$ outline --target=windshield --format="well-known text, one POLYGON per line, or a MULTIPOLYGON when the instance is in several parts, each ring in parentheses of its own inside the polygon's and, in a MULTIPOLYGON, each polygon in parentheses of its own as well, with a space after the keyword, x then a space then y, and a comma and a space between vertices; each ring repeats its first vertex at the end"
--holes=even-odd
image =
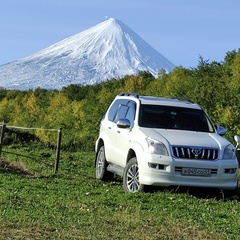
POLYGON ((141 105, 139 120, 139 126, 142 127, 152 128, 173 129, 192 131, 209 132, 214 132, 214 128, 208 117, 203 110, 199 109, 195 109, 178 107, 169 106, 153 105, 141 105))

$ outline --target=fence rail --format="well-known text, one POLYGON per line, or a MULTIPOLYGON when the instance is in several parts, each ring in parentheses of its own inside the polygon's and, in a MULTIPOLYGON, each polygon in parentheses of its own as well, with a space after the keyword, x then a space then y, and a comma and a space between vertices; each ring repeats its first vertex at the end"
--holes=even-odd
POLYGON ((36 130, 49 131, 53 131, 58 132, 56 152, 56 158, 55 162, 54 173, 57 173, 59 168, 60 158, 60 153, 62 137, 62 128, 58 129, 49 129, 26 127, 16 126, 12 126, 8 125, 4 122, 0 123, 1 130, 0 135, 0 158, 1 160, 2 153, 2 149, 4 141, 4 136, 7 128, 21 129, 28 130, 36 130))

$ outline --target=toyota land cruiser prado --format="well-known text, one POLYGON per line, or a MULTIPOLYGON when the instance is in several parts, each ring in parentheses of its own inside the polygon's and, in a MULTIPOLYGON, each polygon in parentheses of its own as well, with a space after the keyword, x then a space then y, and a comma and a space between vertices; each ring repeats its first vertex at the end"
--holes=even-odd
POLYGON ((226 130, 222 127, 216 128, 209 117, 199 105, 186 100, 145 96, 140 96, 134 93, 121 93, 115 98, 101 121, 99 135, 95 145, 96 157, 95 161, 96 171, 96 178, 102 180, 109 180, 116 174, 122 176, 124 190, 128 192, 143 191, 145 185, 166 186, 177 186, 206 187, 224 189, 232 191, 236 191, 238 184, 237 174, 238 168, 238 164, 234 146, 222 136, 226 130))

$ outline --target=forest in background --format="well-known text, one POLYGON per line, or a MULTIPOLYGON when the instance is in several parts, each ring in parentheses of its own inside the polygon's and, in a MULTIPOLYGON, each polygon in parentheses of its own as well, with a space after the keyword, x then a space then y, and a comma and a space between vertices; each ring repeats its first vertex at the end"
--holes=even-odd
MULTIPOLYGON (((72 150, 93 150, 96 139, 98 135, 100 121, 105 112, 115 96, 121 92, 135 92, 141 95, 149 95, 163 97, 175 97, 187 99, 199 104, 204 108, 216 125, 224 126, 227 130, 225 137, 234 144, 233 135, 240 135, 240 50, 227 52, 223 62, 210 62, 199 56, 199 62, 197 67, 188 69, 180 66, 175 68, 171 73, 167 73, 162 69, 156 78, 148 72, 141 72, 136 75, 128 75, 119 79, 112 79, 96 85, 89 85, 85 86, 77 85, 71 85, 64 87, 61 91, 55 90, 49 90, 38 88, 34 90, 23 91, 15 90, 0 89, 0 122, 4 121, 8 125, 48 129, 63 129, 63 136, 62 145, 65 149, 72 150)), ((56 143, 56 136, 51 132, 35 130, 32 134, 45 143, 56 143)))

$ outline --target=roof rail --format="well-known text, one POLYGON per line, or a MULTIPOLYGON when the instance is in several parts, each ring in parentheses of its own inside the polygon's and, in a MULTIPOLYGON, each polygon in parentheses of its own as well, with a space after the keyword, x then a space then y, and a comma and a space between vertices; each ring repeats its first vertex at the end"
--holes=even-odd
POLYGON ((139 98, 139 95, 137 93, 131 92, 120 92, 122 93, 118 94, 118 96, 132 96, 136 98, 139 98))
POLYGON ((179 97, 172 97, 169 99, 175 99, 181 101, 192 103, 195 103, 190 100, 185 98, 179 97))

